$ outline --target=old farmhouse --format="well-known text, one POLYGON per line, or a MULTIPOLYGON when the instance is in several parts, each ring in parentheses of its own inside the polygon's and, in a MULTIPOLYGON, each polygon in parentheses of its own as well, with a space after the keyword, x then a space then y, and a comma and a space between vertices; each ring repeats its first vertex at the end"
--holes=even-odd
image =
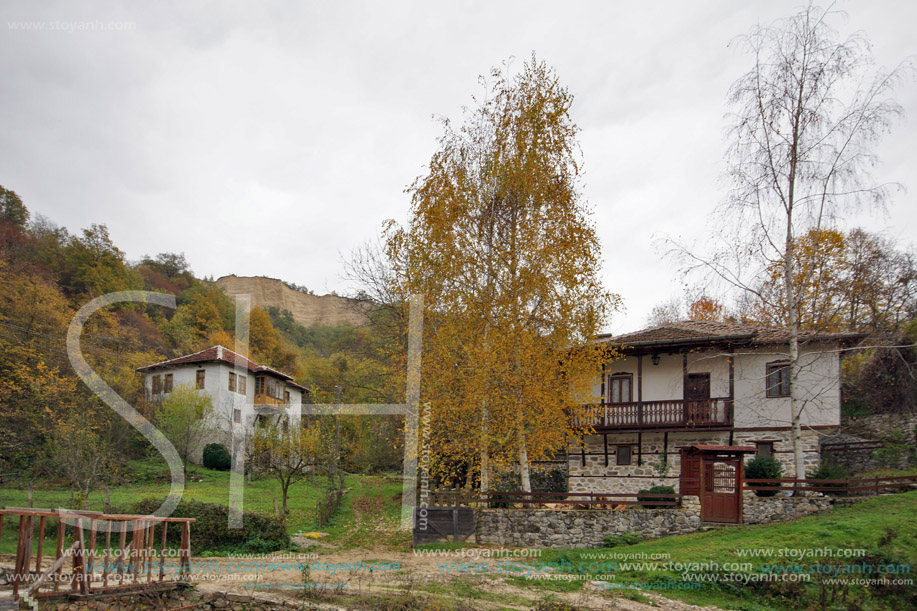
MULTIPOLYGON (((144 374, 144 387, 147 397, 154 402, 160 402, 179 385, 188 385, 211 396, 217 417, 214 427, 217 432, 207 442, 216 441, 236 450, 231 440, 243 440, 247 431, 258 423, 279 422, 284 426, 299 426, 302 406, 308 390, 295 382, 291 376, 266 366, 260 365, 222 346, 214 346, 201 351, 138 368, 138 372, 144 374)), ((202 446, 191 455, 194 460, 200 462, 202 446)))
MULTIPOLYGON (((694 493, 705 454, 708 485, 734 490, 737 466, 754 453, 770 453, 784 464, 785 477, 793 477, 787 331, 748 325, 705 321, 682 321, 619 336, 600 336, 597 340, 617 348, 623 357, 606 363, 593 391, 601 402, 591 410, 594 433, 577 440, 568 449, 569 492, 634 493, 658 484, 671 485, 679 492, 694 493)), ((840 348, 859 338, 857 334, 802 334, 800 338, 801 369, 797 396, 805 405, 802 417, 804 451, 807 468, 819 464, 819 441, 840 425, 840 348)))

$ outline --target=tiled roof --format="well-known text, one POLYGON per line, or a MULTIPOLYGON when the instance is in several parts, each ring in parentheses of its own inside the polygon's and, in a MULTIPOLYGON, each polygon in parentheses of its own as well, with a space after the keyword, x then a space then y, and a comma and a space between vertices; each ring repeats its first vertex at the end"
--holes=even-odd
POLYGON ((192 364, 220 362, 242 368, 254 373, 264 373, 283 379, 290 385, 302 390, 306 389, 293 381, 292 376, 266 366, 256 364, 251 360, 220 345, 216 345, 197 352, 137 368, 136 371, 141 372, 192 364))
MULTIPOLYGON (((598 337, 599 341, 621 345, 643 345, 680 343, 689 344, 694 342, 707 343, 722 341, 737 343, 762 344, 784 343, 789 341, 790 335, 787 329, 739 323, 711 321, 683 320, 617 336, 606 335, 598 337)), ((823 334, 807 331, 800 331, 799 336, 800 341, 854 341, 862 337, 861 333, 837 333, 823 334)))

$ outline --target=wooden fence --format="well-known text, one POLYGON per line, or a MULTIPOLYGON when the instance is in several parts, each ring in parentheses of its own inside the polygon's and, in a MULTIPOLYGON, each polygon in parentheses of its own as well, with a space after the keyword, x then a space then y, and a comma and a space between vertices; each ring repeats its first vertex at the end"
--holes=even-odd
POLYGON ((433 489, 430 493, 427 503, 429 507, 480 507, 545 506, 566 507, 590 509, 606 509, 620 506, 651 505, 659 507, 674 507, 680 505, 682 494, 639 494, 639 500, 635 500, 638 495, 634 493, 625 494, 605 493, 590 493, 506 492, 492 491, 481 494, 477 491, 462 489, 433 489))
POLYGON ((906 476, 855 478, 840 480, 811 480, 782 478, 784 479, 750 479, 744 480, 744 490, 760 491, 817 492, 855 496, 872 494, 877 495, 883 492, 903 492, 913 488, 917 488, 917 474, 906 476))
POLYGON ((190 569, 190 525, 195 519, 111 514, 96 512, 8 507, 0 509, 0 544, 3 540, 3 523, 7 516, 19 517, 15 558, 11 576, 7 575, 11 590, 0 589, 0 601, 52 597, 70 593, 85 595, 129 589, 142 589, 156 583, 187 580, 190 569), (55 560, 49 568, 43 568, 46 529, 56 533, 55 560), (180 529, 180 544, 177 550, 166 547, 169 523, 176 523, 180 529), (97 545, 104 536, 104 551, 99 555, 97 545), (73 544, 63 549, 68 535, 73 544), (166 572, 166 567, 171 561, 177 564, 166 572), (113 534, 116 538, 116 548, 112 548, 113 534), (159 547, 157 551, 157 527, 159 531, 159 547), (61 583, 65 583, 65 591, 61 592, 61 583))

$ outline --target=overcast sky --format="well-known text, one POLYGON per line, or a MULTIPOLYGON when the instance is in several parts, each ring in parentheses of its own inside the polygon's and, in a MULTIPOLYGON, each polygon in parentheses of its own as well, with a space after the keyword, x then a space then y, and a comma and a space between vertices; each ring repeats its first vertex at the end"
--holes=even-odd
MULTIPOLYGON (((703 242, 707 218, 725 192, 717 180, 723 169, 725 96, 729 85, 751 65, 730 41, 754 25, 790 15, 802 6, 798 1, 738 2, 430 2, 25 2, 0 2, 0 184, 17 192, 30 209, 73 231, 102 222, 131 261, 163 251, 184 252, 198 276, 265 275, 303 284, 319 293, 350 290, 339 261, 356 245, 377 235, 384 219, 406 222, 409 200, 403 189, 423 172, 442 130, 433 115, 455 118, 480 90, 476 77, 514 55, 520 63, 534 51, 553 67, 575 98, 572 114, 579 127, 585 167, 584 190, 603 242, 606 287, 624 296, 626 311, 616 316, 609 330, 617 333, 640 328, 653 304, 682 295, 681 278, 653 247, 653 236, 666 234, 703 242)), ((903 182, 910 190, 893 197, 887 216, 868 216, 854 221, 910 244, 917 224, 917 148, 913 140, 917 118, 917 85, 911 78, 897 92, 909 116, 882 145, 877 179, 903 182)), ((837 2, 849 18, 835 23, 843 33, 862 29, 871 40, 877 64, 890 67, 916 52, 917 3, 873 0, 837 2)))

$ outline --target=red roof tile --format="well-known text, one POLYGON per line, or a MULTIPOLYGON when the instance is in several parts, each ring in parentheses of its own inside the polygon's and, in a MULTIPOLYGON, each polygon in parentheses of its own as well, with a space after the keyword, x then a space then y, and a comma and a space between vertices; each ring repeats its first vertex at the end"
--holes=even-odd
POLYGON ((218 345, 190 354, 137 368, 136 371, 141 372, 164 368, 169 368, 183 365, 203 363, 220 362, 243 368, 254 373, 264 373, 283 379, 290 385, 303 390, 308 389, 294 382, 292 376, 266 366, 256 364, 249 359, 222 346, 218 345))
MULTIPOLYGON (((754 344, 788 343, 790 335, 788 329, 729 322, 683 320, 617 336, 606 335, 598 337, 599 341, 626 346, 681 343, 685 344, 723 342, 754 344)), ((800 331, 799 338, 802 342, 819 341, 854 341, 861 338, 864 334, 854 333, 837 333, 823 334, 807 331, 800 331)))

